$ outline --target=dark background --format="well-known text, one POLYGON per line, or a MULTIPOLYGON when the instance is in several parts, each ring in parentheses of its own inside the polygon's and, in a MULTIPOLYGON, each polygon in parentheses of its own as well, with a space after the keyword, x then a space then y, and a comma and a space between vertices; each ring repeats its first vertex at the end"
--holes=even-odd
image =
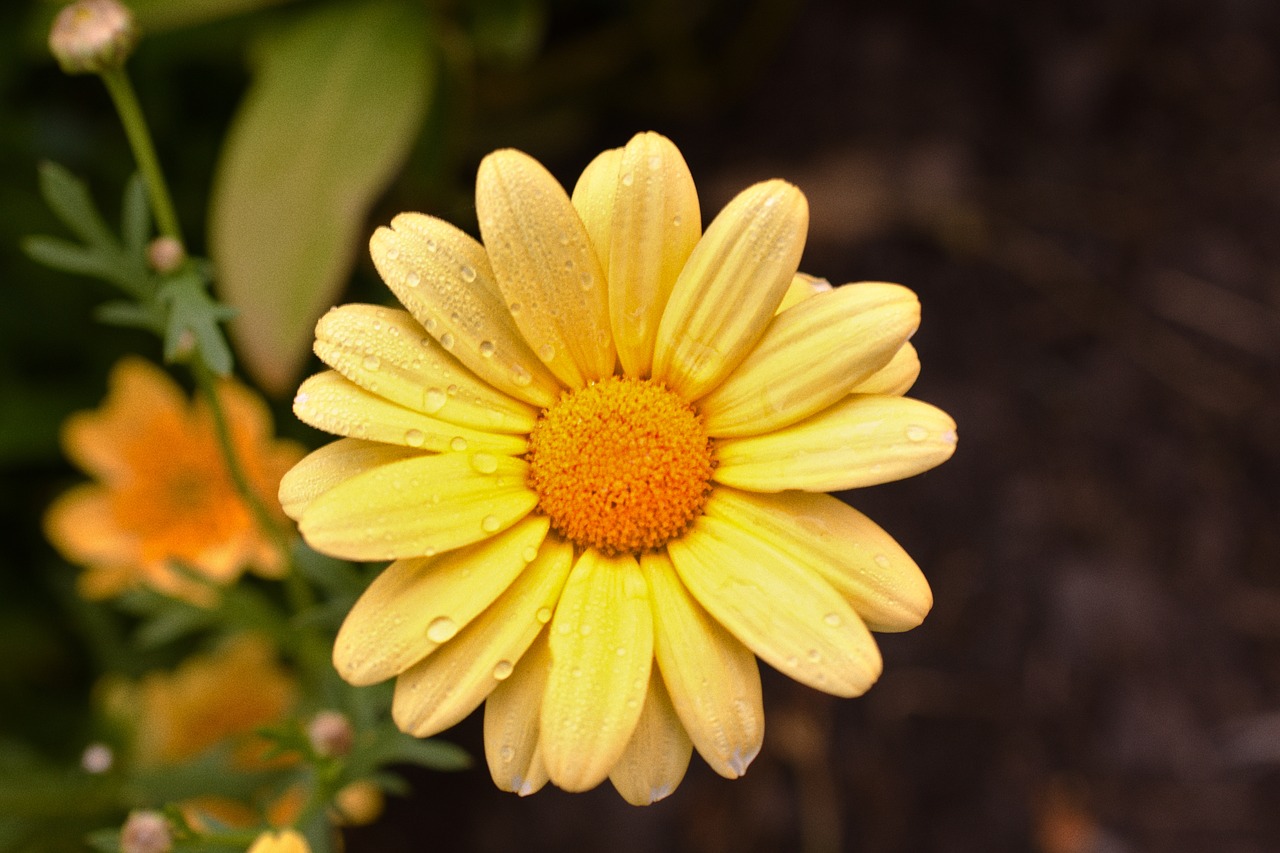
MULTIPOLYGON (((833 281, 898 280, 919 292, 924 308, 917 396, 948 410, 960 425, 955 459, 918 478, 845 496, 896 536, 930 577, 937 603, 921 629, 881 638, 886 674, 865 698, 835 701, 766 672, 766 745, 744 779, 723 781, 697 759, 671 798, 645 810, 628 807, 608 787, 582 796, 547 789, 526 801, 494 790, 483 764, 456 776, 410 771, 414 796, 391 800, 381 823, 347 833, 349 853, 431 850, 946 851, 1268 851, 1280 849, 1280 93, 1280 5, 1268 0, 1084 0, 812 3, 550 4, 539 62, 515 68, 488 67, 453 95, 447 158, 414 163, 373 214, 378 223, 404 208, 431 209, 474 229, 469 187, 480 155, 509 144, 538 156, 568 185, 596 152, 647 128, 666 133, 683 149, 701 193, 705 220, 749 182, 783 176, 808 194, 813 220, 802 269, 833 281)), ((96 298, 59 281, 59 296, 26 294, 38 323, 2 318, 13 388, 47 388, 47 420, 98 401, 107 353, 138 346, 122 332, 89 345, 75 338, 96 298)), ((43 65, 10 77, 11 107, 43 132, 7 141, 28 163, 5 165, 20 194, 34 195, 33 160, 51 153, 109 182, 128 169, 122 142, 70 152, 58 121, 115 140, 105 102, 43 65)), ((0 584, 2 622, 59 618, 59 585, 26 574, 54 559, 34 532, 46 500, 73 478, 50 439, 6 463, 2 512, 14 538, 0 584)), ((83 696, 89 657, 72 627, 49 629, 44 669, 17 672, 15 696, 48 702, 37 741, 53 742, 59 708, 83 696)), ((215 129, 233 110, 243 71, 174 64, 186 76, 143 90, 175 124, 189 111, 215 129)), ((192 142, 169 162, 195 219, 214 142, 192 142)), ((476 717, 450 736, 481 757, 476 717)), ((352 293, 379 299, 369 264, 363 260, 352 293)), ((15 258, 5 274, 40 283, 46 274, 15 258)))

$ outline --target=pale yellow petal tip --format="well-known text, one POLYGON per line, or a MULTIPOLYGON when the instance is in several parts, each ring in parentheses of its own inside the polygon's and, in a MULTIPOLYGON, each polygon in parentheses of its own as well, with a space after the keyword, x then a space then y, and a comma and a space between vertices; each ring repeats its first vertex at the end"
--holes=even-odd
POLYGON ((294 829, 287 829, 278 832, 270 831, 260 834, 249 849, 247 853, 310 853, 310 848, 304 837, 294 829))

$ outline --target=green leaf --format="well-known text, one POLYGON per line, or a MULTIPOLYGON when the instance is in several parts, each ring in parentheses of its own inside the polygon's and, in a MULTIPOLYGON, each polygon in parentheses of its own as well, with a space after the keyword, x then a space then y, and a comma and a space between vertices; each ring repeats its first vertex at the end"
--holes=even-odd
POLYGON ((141 624, 134 634, 134 640, 141 648, 155 648, 216 625, 218 621, 217 614, 209 610, 173 600, 168 607, 159 611, 151 618, 141 624))
POLYGON ((89 247, 56 237, 38 235, 24 238, 22 242, 22 250, 35 261, 56 270, 112 281, 117 280, 121 274, 118 264, 118 258, 96 247, 89 247))
POLYGON ((462 748, 450 742, 433 738, 421 739, 390 728, 379 731, 376 743, 361 757, 375 767, 384 764, 396 764, 403 763, 414 764, 441 771, 456 771, 468 768, 472 763, 471 756, 462 748))
POLYGON ((68 170, 56 163, 46 161, 40 164, 38 172, 41 194, 56 216, 85 243, 95 247, 118 247, 116 240, 107 227, 91 198, 86 184, 77 178, 68 170))
POLYGON ((264 389, 279 394, 292 387, 308 356, 315 322, 340 291, 365 240, 367 211, 407 155, 424 117, 434 82, 425 17, 418 3, 368 0, 316 7, 260 47, 254 80, 230 131, 220 159, 212 197, 210 242, 221 297, 240 312, 230 329, 247 369, 264 389))
POLYGON ((161 286, 158 297, 168 310, 168 322, 165 334, 165 361, 179 361, 193 344, 198 348, 207 366, 221 377, 229 375, 232 368, 232 357, 219 324, 235 315, 233 310, 217 302, 209 295, 204 282, 195 271, 185 271, 169 279, 161 286))
POLYGON ((151 230, 151 218, 145 182, 140 173, 135 172, 128 182, 123 196, 122 207, 121 227, 125 253, 140 262, 145 258, 147 241, 151 230))
POLYGON ((130 328, 146 329, 161 334, 165 327, 165 319, 158 311, 154 303, 141 304, 118 300, 102 304, 94 311, 95 319, 102 323, 130 328))

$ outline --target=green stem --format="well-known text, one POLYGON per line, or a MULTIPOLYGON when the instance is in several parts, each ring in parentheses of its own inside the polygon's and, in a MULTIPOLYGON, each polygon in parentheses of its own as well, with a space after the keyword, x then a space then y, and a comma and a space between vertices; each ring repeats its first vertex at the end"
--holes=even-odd
POLYGON ((122 66, 102 72, 101 76, 115 105, 137 162, 146 184, 158 228, 161 234, 175 239, 184 244, 178 219, 157 157, 148 126, 131 82, 122 66))

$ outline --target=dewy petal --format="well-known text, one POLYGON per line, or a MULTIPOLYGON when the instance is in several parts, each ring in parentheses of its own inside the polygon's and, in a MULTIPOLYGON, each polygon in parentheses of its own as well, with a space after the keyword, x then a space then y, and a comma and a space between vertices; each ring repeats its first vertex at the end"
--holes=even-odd
POLYGON ((870 282, 848 285, 813 297, 776 316, 757 346, 723 383, 698 403, 709 435, 715 438, 762 434, 791 424, 820 411, 848 394, 850 389, 886 365, 919 324, 920 305, 913 291, 895 284, 870 282))
POLYGON ((579 178, 572 193, 571 200, 585 227, 595 250, 602 271, 608 271, 611 244, 614 201, 617 188, 618 169, 621 162, 623 148, 605 150, 590 162, 579 178))
POLYGON ((905 550, 886 532, 860 512, 829 495, 794 492, 771 495, 750 493, 719 487, 707 502, 705 512, 751 533, 817 573, 843 595, 873 631, 896 632, 918 627, 932 607, 933 596, 926 578, 905 550))
POLYGON ((702 515, 683 538, 668 543, 668 551, 679 576, 696 600, 716 619, 748 647, 783 674, 819 690, 839 696, 855 696, 865 692, 878 677, 883 664, 874 640, 859 616, 836 590, 815 574, 753 534, 717 518, 702 515))
POLYGON ((320 552, 353 560, 382 560, 440 553, 485 539, 516 523, 534 508, 538 496, 525 486, 528 465, 523 459, 480 453, 451 453, 415 457, 373 468, 348 479, 313 500, 301 515, 299 529, 308 544, 320 552))
POLYGON ((917 351, 911 343, 906 342, 895 354, 888 364, 853 388, 850 393, 870 395, 903 396, 912 387, 920 374, 921 366, 917 351))
POLYGON ((652 672, 643 708, 626 750, 609 774, 610 781, 628 803, 639 806, 649 805, 670 795, 683 779, 691 757, 692 744, 674 709, 656 667, 652 672))
POLYGON ((832 291, 832 286, 828 280, 800 272, 796 272, 782 300, 777 309, 778 314, 782 312, 804 300, 821 293, 832 291))
POLYGON ((718 465, 712 477, 719 483, 752 491, 775 492, 793 489, 820 492, 838 491, 893 481, 918 474, 939 465, 953 454, 956 444, 955 422, 945 413, 931 405, 910 398, 877 396, 853 396, 803 421, 770 434, 719 441, 716 446, 718 465))
POLYGON ((348 304, 331 310, 317 323, 314 350, 321 360, 357 385, 402 406, 442 420, 480 430, 503 433, 529 433, 537 419, 537 409, 511 397, 479 379, 439 346, 407 312, 375 305, 348 304))
POLYGON ((612 330, 624 374, 635 377, 648 377, 652 371, 653 353, 659 322, 677 279, 701 235, 701 217, 695 184, 680 151, 666 138, 653 132, 638 134, 626 145, 619 165, 611 225, 611 245, 607 273, 612 330))
POLYGON ((585 791, 601 783, 622 755, 636 725, 646 693, 653 657, 653 625, 647 585, 633 554, 605 557, 591 548, 579 558, 564 589, 551 626, 550 641, 552 667, 542 708, 540 741, 547 769, 554 784, 568 791, 585 791))
POLYGON ((763 745, 764 713, 760 677, 755 655, 718 623, 689 595, 665 552, 644 553, 641 562, 653 602, 655 633, 655 657, 677 714, 700 754, 715 771, 728 779, 742 776, 763 745))
POLYGON ((491 153, 481 163, 477 179, 476 204, 481 233, 500 289, 519 328, 539 359, 566 385, 575 390, 613 373, 616 356, 609 325, 606 280, 587 230, 563 188, 541 164, 522 152, 508 149, 491 153))
POLYGON ((384 281, 421 325, 445 349, 485 382, 517 399, 545 408, 557 400, 561 389, 558 381, 534 356, 513 321, 497 285, 484 246, 449 223, 418 213, 401 213, 392 220, 391 227, 378 227, 370 241, 371 256, 384 281))
POLYGON ((355 384, 335 371, 326 371, 304 380, 296 394, 293 408, 296 416, 305 423, 337 435, 400 445, 428 451, 447 452, 461 446, 469 450, 496 454, 519 455, 527 449, 527 439, 523 436, 481 431, 434 418, 392 402, 355 384))
POLYGON ((549 779, 543 758, 539 737, 541 710, 550 672, 551 659, 546 632, 541 632, 521 659, 510 677, 498 685, 490 694, 485 704, 483 727, 486 759, 493 781, 499 789, 527 796, 542 788, 549 779))
POLYGON ((335 640, 333 655, 334 666, 349 684, 370 685, 399 674, 448 641, 498 597, 534 559, 550 525, 544 517, 530 516, 510 529, 470 548, 457 550, 435 558, 417 558, 394 561, 371 584, 352 607, 335 640))
POLYGON ((419 737, 429 737, 460 722, 476 708, 497 685, 511 675, 515 667, 550 618, 573 563, 573 547, 567 542, 553 535, 545 540, 537 556, 498 599, 449 641, 404 672, 397 679, 392 712, 399 729, 419 737))
POLYGON ((307 507, 315 498, 351 477, 382 465, 422 455, 420 451, 411 448, 353 439, 341 439, 323 446, 306 456, 284 475, 280 483, 279 500, 285 513, 295 520, 299 519, 307 507))
POLYGON ((796 272, 808 229, 808 204, 798 188, 777 179, 754 185, 738 195, 717 216, 691 254, 674 287, 660 322, 655 347, 653 376, 686 399, 693 400, 705 395, 738 365, 763 334, 796 272))

